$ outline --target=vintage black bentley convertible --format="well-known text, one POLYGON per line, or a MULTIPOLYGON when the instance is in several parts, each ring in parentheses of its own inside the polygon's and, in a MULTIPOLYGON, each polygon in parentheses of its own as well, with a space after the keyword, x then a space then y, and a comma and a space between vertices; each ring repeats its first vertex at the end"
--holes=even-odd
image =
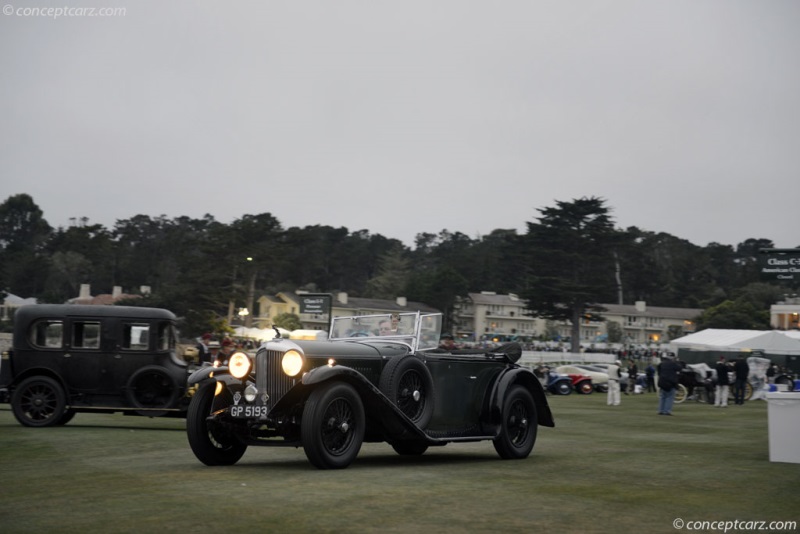
POLYGON ((526 459, 534 446, 539 425, 554 427, 554 421, 541 385, 531 371, 516 364, 521 355, 520 346, 512 343, 491 351, 444 351, 437 348, 441 329, 441 314, 422 314, 418 312, 333 318, 327 341, 304 341, 277 338, 262 345, 254 358, 242 352, 233 353, 225 365, 201 367, 190 376, 189 385, 199 385, 187 413, 187 438, 196 457, 206 465, 234 465, 250 445, 302 447, 309 461, 319 469, 344 468, 355 460, 363 442, 387 442, 401 455, 421 455, 431 446, 442 446, 449 443, 491 440, 501 459, 526 459))

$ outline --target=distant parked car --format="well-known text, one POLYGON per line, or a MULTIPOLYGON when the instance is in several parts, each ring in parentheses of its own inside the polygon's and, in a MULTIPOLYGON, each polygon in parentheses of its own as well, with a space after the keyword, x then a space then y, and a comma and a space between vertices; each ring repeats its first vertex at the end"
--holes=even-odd
POLYGON ((187 363, 176 355, 175 315, 164 309, 137 307, 66 305, 24 305, 14 314, 14 331, 12 349, 3 354, 0 369, 0 388, 7 388, 13 414, 23 426, 40 427, 65 424, 78 412, 110 413, 117 412, 148 416, 185 415, 189 400, 186 396, 187 363))
POLYGON ((569 365, 564 365, 556 367, 555 371, 561 374, 573 374, 589 376, 596 391, 603 392, 607 392, 608 388, 608 374, 602 369, 585 364, 573 364, 569 365))
POLYGON ((545 389, 552 394, 561 395, 568 395, 572 393, 573 389, 572 379, 569 376, 560 374, 550 370, 547 366, 540 365, 534 369, 534 374, 545 389))

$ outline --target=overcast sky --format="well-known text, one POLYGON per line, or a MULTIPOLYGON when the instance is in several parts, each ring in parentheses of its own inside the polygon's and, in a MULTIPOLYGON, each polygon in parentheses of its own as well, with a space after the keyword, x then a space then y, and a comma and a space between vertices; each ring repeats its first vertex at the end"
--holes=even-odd
POLYGON ((734 246, 748 238, 770 238, 777 247, 800 247, 800 2, 793 0, 582 0, 468 1, 464 0, 184 1, 63 2, 4 0, 0 24, 0 203, 13 194, 30 193, 52 226, 67 226, 73 216, 113 228, 115 221, 139 215, 200 218, 207 214, 226 224, 245 214, 271 213, 286 227, 322 224, 380 234, 413 245, 417 233, 461 232, 475 239, 500 227, 524 232, 542 208, 589 195, 605 198, 618 227, 666 232, 705 247, 710 241, 734 246), (115 16, 34 16, 36 8, 124 8, 115 16))

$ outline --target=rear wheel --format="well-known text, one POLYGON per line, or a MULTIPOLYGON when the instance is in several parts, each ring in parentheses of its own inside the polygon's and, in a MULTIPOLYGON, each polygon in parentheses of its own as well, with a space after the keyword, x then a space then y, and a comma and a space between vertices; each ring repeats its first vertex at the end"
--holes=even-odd
POLYGON ((233 434, 212 422, 208 421, 216 387, 216 382, 200 386, 192 399, 187 414, 186 424, 188 441, 192 450, 198 459, 203 463, 210 466, 225 465, 233 465, 241 458, 248 447, 239 441, 233 434))
POLYGON ((688 389, 683 384, 679 384, 676 388, 676 392, 675 396, 674 403, 683 403, 687 399, 688 395, 688 389))
POLYGON ((347 467, 357 456, 362 444, 365 430, 365 414, 362 402, 354 388, 348 384, 341 382, 330 382, 322 385, 312 392, 304 407, 301 425, 301 441, 307 457, 314 466, 320 469, 339 469, 347 467))
POLYGON ((173 408, 178 398, 179 386, 165 368, 155 365, 144 367, 136 371, 129 379, 126 390, 127 398, 132 406, 143 409, 138 414, 154 417, 162 416, 167 413, 164 409, 173 408))
POLYGON ((34 376, 23 380, 14 390, 11 400, 12 409, 15 417, 22 425, 30 427, 45 427, 59 424, 65 415, 66 403, 64 390, 58 382, 50 377, 40 376, 34 376))
POLYGON ((494 448, 502 459, 519 459, 526 458, 530 453, 535 443, 538 427, 536 409, 532 395, 524 386, 516 385, 509 389, 506 393, 503 405, 501 428, 498 436, 493 441, 494 448))
POLYGON ((591 394, 593 391, 593 386, 591 382, 589 381, 584 381, 579 384, 578 389, 581 394, 591 394))

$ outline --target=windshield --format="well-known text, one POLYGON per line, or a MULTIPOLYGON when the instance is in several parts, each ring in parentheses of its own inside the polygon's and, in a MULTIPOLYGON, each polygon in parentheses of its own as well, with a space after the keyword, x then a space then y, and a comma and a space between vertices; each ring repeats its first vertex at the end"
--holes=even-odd
POLYGON ((437 348, 441 330, 441 314, 423 314, 416 313, 407 313, 383 314, 340 317, 334 317, 331 324, 329 340, 357 339, 363 341, 388 340, 406 343, 414 350, 427 350, 437 348))

